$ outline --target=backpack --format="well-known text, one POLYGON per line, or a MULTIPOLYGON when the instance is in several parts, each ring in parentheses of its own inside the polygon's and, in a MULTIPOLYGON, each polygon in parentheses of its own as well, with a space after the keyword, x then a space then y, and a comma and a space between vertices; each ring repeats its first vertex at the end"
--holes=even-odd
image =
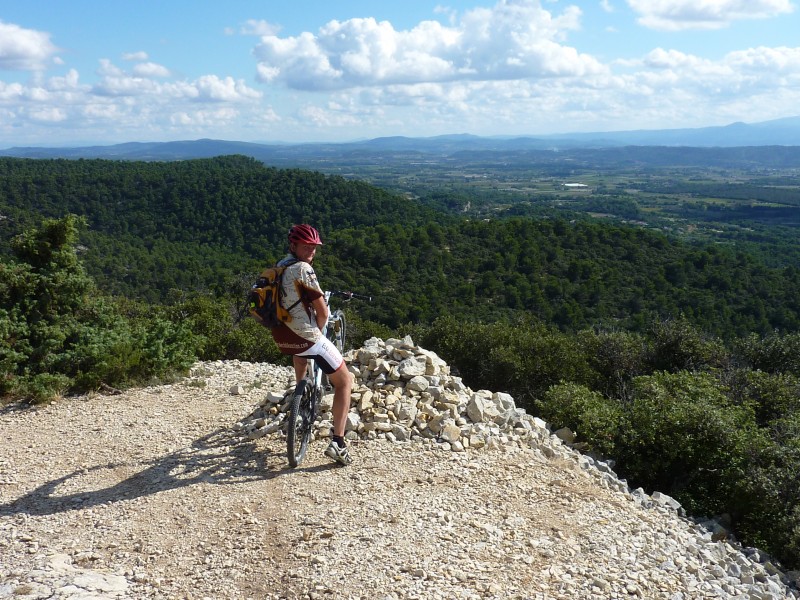
POLYGON ((251 316, 264 326, 271 329, 278 326, 292 321, 290 310, 299 303, 299 301, 287 309, 283 306, 282 301, 284 293, 282 287, 282 279, 284 271, 297 261, 292 261, 281 265, 268 268, 263 271, 250 290, 247 296, 247 307, 251 316))

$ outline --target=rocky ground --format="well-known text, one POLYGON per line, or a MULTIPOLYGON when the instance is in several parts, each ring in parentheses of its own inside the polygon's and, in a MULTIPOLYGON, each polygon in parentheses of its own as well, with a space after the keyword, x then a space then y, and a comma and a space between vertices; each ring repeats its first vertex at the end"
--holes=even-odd
POLYGON ((105 598, 266 599, 606 599, 785 598, 798 596, 756 552, 744 553, 681 517, 669 499, 629 490, 609 469, 567 448, 532 419, 499 418, 470 390, 454 384, 440 363, 428 381, 441 387, 412 392, 414 373, 401 373, 403 360, 431 357, 410 346, 400 355, 383 345, 378 353, 350 357, 357 382, 350 438, 355 464, 343 468, 324 458, 325 439, 315 440, 301 468, 288 469, 281 431, 257 437, 279 413, 279 400, 292 378, 289 368, 236 362, 199 363, 183 382, 108 395, 93 394, 36 408, 6 407, 0 415, 0 597, 18 600, 54 598, 76 600, 105 598), (476 419, 478 407, 492 417, 493 425, 471 422, 465 406, 445 404, 457 396, 476 419), (420 407, 404 430, 402 416, 411 399, 420 407))

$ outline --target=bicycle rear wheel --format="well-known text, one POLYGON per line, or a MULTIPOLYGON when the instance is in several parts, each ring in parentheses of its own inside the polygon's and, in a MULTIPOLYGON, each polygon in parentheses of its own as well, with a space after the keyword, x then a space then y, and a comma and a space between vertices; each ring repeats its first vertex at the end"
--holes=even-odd
POLYGON ((289 464, 293 468, 298 466, 304 459, 311 436, 313 424, 316 414, 318 390, 309 380, 304 379, 298 383, 290 404, 287 437, 287 455, 289 464))

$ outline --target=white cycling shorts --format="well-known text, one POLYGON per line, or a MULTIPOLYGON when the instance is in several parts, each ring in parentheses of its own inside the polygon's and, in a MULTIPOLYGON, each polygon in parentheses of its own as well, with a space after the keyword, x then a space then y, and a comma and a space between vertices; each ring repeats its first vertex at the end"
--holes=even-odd
POLYGON ((343 357, 333 343, 324 336, 321 336, 317 342, 307 350, 295 355, 306 358, 313 358, 317 364, 326 375, 330 375, 336 371, 343 363, 343 357))

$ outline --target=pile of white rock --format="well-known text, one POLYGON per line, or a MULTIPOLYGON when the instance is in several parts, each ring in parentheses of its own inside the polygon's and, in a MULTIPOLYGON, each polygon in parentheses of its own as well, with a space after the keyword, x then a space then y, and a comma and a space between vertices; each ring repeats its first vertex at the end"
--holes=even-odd
MULTIPOLYGON (((346 427, 348 439, 385 439, 392 442, 419 440, 438 445, 443 450, 461 452, 468 448, 494 447, 508 443, 534 445, 550 456, 562 446, 561 439, 553 436, 545 422, 516 407, 510 394, 483 390, 473 391, 462 382, 461 378, 451 375, 449 365, 435 353, 415 345, 410 337, 402 339, 369 339, 362 348, 348 353, 345 357, 354 380, 351 406, 346 427)), ((257 438, 278 431, 283 427, 293 387, 268 393, 252 420, 238 425, 250 438, 257 438)), ((317 437, 328 437, 332 423, 332 393, 326 393, 322 400, 314 432, 317 437)))
MULTIPOLYGON (((496 449, 511 445, 528 448, 548 459, 558 458, 575 461, 584 470, 592 474, 603 487, 617 490, 644 507, 671 512, 683 517, 685 513, 677 500, 659 492, 648 494, 642 489, 631 490, 625 480, 618 478, 612 469, 613 463, 597 460, 574 449, 575 435, 566 428, 553 433, 547 423, 517 407, 510 394, 483 390, 473 391, 458 377, 451 374, 449 366, 436 353, 417 346, 409 336, 402 339, 368 339, 360 349, 350 351, 345 357, 354 381, 351 406, 347 422, 347 438, 367 440, 380 439, 395 443, 421 443, 452 452, 464 452, 470 449, 496 449)), ((751 598, 800 597, 796 586, 798 573, 783 574, 773 565, 768 557, 755 551, 744 553, 735 545, 714 537, 713 542, 722 542, 728 550, 719 557, 720 576, 749 586, 751 598)), ((249 421, 237 424, 237 429, 252 439, 283 432, 290 397, 295 388, 291 385, 285 389, 269 392, 249 421)), ((315 438, 329 437, 332 424, 332 395, 329 391, 323 397, 314 431, 315 438)), ((698 536, 711 541, 715 533, 697 525, 698 536)))

